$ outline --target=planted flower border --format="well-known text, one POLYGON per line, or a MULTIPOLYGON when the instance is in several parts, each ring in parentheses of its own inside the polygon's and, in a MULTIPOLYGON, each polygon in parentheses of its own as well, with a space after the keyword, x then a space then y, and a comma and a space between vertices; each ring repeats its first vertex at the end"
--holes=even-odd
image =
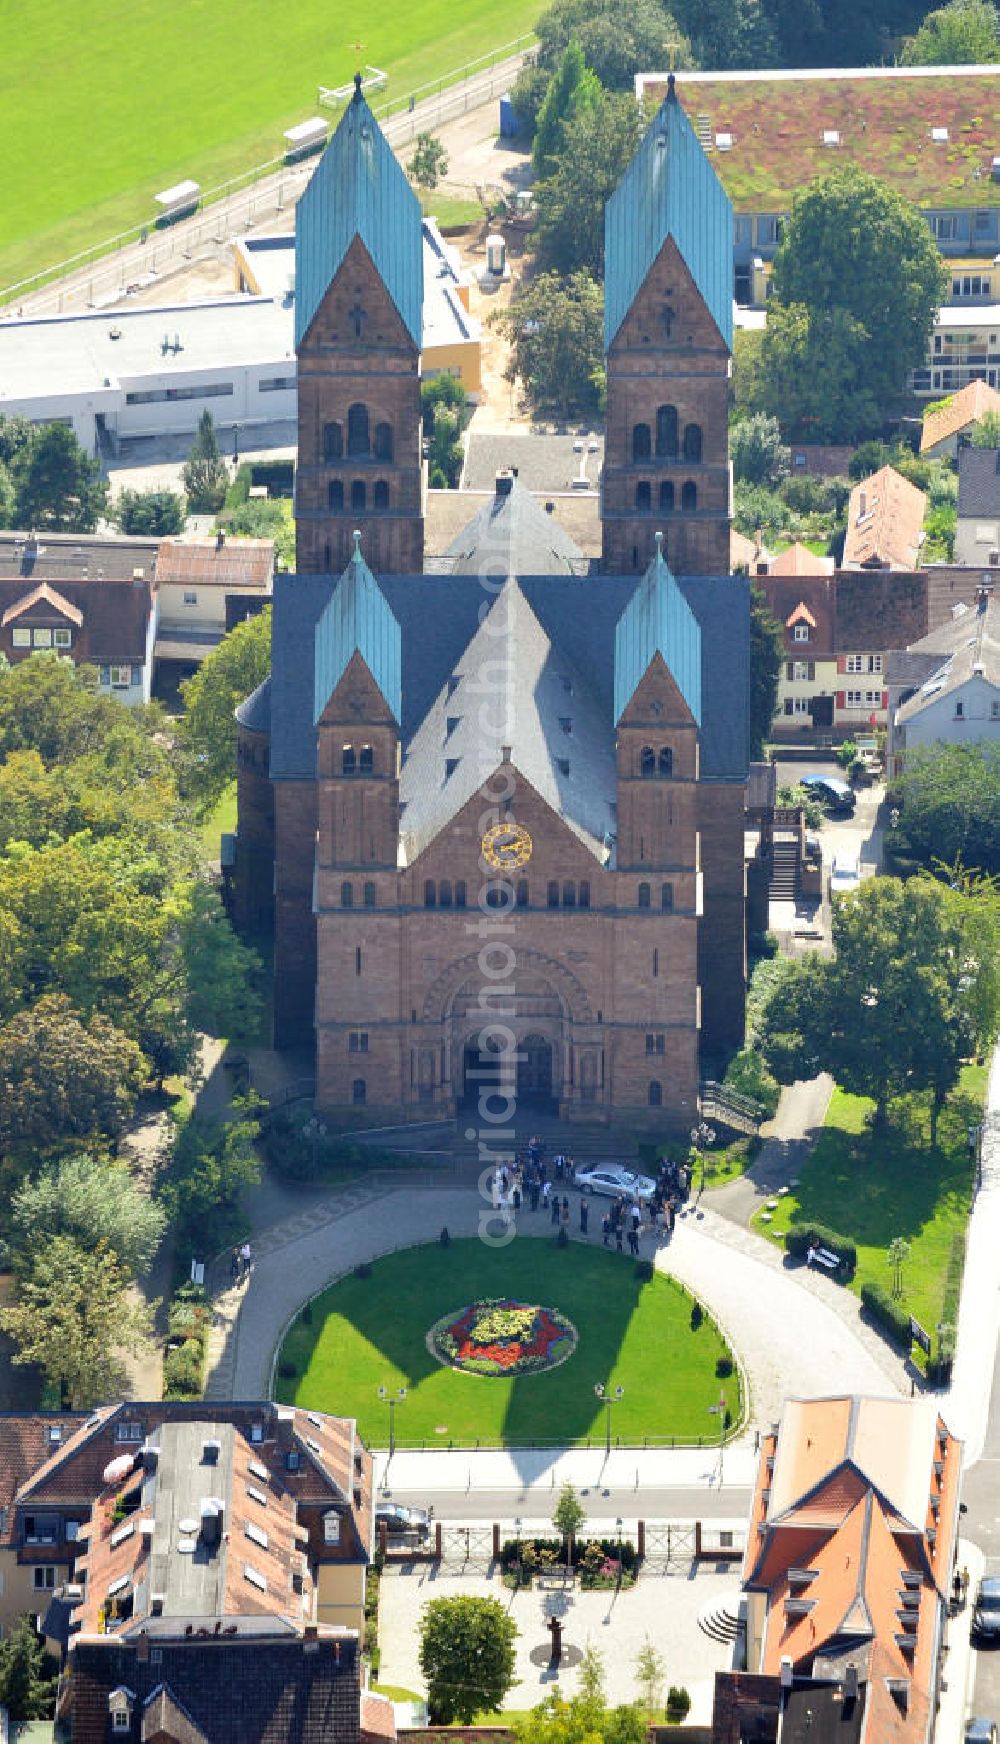
POLYGON ((579 1334, 566 1316, 554 1309, 506 1297, 479 1299, 437 1320, 427 1335, 427 1349, 444 1366, 482 1377, 508 1377, 549 1372, 563 1363, 575 1352, 579 1334))

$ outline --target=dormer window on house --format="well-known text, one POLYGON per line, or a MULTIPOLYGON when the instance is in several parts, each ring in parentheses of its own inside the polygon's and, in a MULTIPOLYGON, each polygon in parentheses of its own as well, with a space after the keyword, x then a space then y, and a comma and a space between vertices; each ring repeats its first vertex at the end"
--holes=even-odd
POLYGON ((810 641, 810 628, 807 623, 800 621, 794 625, 793 632, 793 638, 796 643, 804 643, 810 641))
POLYGON ((328 1510, 323 1517, 324 1542, 329 1545, 339 1545, 341 1533, 341 1522, 339 1514, 334 1510, 328 1510))

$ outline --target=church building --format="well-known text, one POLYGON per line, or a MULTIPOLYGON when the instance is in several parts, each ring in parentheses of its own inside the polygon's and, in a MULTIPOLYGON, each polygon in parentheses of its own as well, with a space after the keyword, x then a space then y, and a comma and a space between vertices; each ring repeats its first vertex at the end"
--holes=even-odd
POLYGON ((297 209, 296 325, 300 379, 297 574, 275 577, 270 678, 239 708, 236 916, 248 929, 274 923, 274 1044, 315 1048, 317 1107, 365 1107, 387 1121, 441 1119, 483 1106, 484 1085, 501 1084, 509 1107, 550 1108, 566 1120, 685 1130, 697 1113, 700 1060, 741 1042, 745 988, 743 829, 748 703, 748 582, 728 574, 729 486, 726 409, 731 313, 731 208, 671 89, 607 209, 608 430, 603 487, 604 560, 596 569, 509 470, 443 560, 425 564, 419 387, 422 293, 419 206, 358 88, 297 209))

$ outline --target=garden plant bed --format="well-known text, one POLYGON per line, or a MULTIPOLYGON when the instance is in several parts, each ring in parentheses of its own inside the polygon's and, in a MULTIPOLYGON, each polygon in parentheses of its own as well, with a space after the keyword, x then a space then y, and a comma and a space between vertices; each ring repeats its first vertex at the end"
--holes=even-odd
POLYGON ((768 1223, 757 1213, 753 1223, 759 1233, 783 1245, 785 1232, 793 1225, 814 1221, 852 1240, 857 1246, 857 1268, 847 1287, 860 1295, 863 1285, 874 1284, 891 1293, 893 1278, 887 1250, 895 1237, 903 1237, 911 1250, 902 1268, 901 1307, 932 1334, 940 1321, 953 1319, 951 1296, 956 1293, 952 1252, 964 1234, 972 1199, 973 1169, 967 1130, 981 1119, 986 1068, 968 1065, 940 1117, 937 1148, 930 1148, 928 1097, 914 1096, 892 1107, 893 1124, 876 1133, 865 1123, 874 1106, 868 1100, 835 1090, 822 1132, 795 1188, 779 1199, 768 1223))
MULTIPOLYGON (((499 1250, 472 1239, 410 1248, 375 1261, 364 1276, 347 1275, 311 1302, 308 1320, 298 1315, 280 1346, 276 1398, 357 1418, 360 1434, 370 1444, 385 1445, 389 1421, 375 1389, 384 1384, 391 1397, 403 1385, 407 1396, 395 1413, 399 1445, 500 1445, 604 1443, 605 1408, 593 1393, 595 1380, 625 1392, 613 1409, 613 1436, 622 1443, 715 1443, 717 1436, 709 1408, 718 1402, 717 1363, 732 1361, 732 1354, 708 1315, 698 1315, 691 1297, 674 1280, 659 1274, 642 1283, 631 1260, 599 1247, 526 1236, 499 1250), (540 1298, 575 1329, 578 1342, 573 1358, 546 1372, 483 1377, 443 1366, 428 1348, 427 1330, 456 1312, 456 1305, 491 1297, 531 1304, 540 1298)), ((734 1426, 741 1422, 743 1407, 735 1377, 728 1395, 734 1426)))
POLYGON ((577 1344, 576 1328, 555 1309, 525 1303, 509 1298, 481 1299, 439 1320, 427 1335, 428 1349, 444 1365, 468 1374, 493 1377, 546 1373, 572 1356, 577 1344))

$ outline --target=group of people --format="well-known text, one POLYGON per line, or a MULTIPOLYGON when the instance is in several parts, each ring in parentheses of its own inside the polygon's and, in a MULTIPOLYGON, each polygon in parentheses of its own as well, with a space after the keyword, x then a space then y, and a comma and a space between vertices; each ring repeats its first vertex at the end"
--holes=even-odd
MULTIPOLYGON (((533 1135, 524 1150, 517 1151, 512 1162, 495 1167, 490 1188, 495 1209, 511 1208, 516 1214, 524 1206, 533 1213, 541 1209, 555 1227, 567 1227, 571 1221, 570 1200, 564 1186, 575 1184, 576 1168, 573 1158, 561 1152, 548 1159, 544 1142, 533 1135)), ((619 1193, 601 1219, 602 1244, 610 1248, 613 1239, 617 1250, 638 1257, 640 1236, 646 1223, 653 1234, 660 1228, 668 1238, 672 1234, 679 1207, 690 1195, 691 1167, 665 1158, 660 1159, 654 1192, 646 1204, 619 1193)), ((579 1233, 585 1237, 589 1234, 590 1201, 581 1193, 579 1204, 579 1233)))
POLYGON ((250 1244, 246 1242, 233 1248, 231 1256, 231 1278, 233 1283, 237 1284, 248 1278, 252 1269, 252 1256, 250 1244))

